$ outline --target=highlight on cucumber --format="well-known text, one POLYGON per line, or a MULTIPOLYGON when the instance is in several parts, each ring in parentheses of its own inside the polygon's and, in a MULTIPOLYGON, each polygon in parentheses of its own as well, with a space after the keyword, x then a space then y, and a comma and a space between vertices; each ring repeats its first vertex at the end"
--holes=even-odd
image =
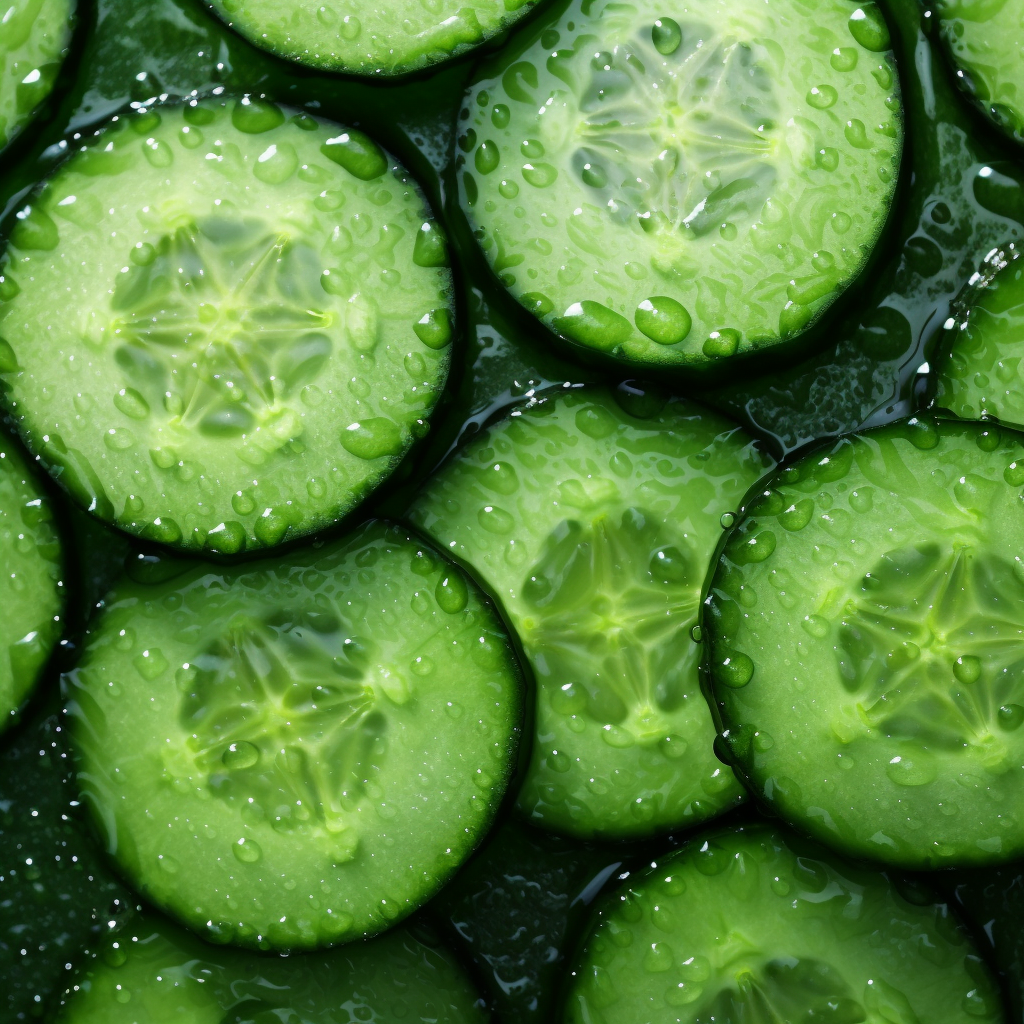
POLYGON ((74 25, 77 0, 6 0, 0 24, 0 152, 12 141, 34 117, 55 86, 59 72, 69 51, 74 25))
POLYGON ((562 1020, 569 1024, 616 1024, 641 1019, 659 1024, 693 1024, 710 1021, 828 1021, 837 1024, 909 1024, 926 1021, 967 1024, 974 1021, 1001 1022, 1006 1020, 996 980, 976 947, 945 906, 918 883, 904 883, 846 861, 810 843, 760 824, 700 834, 680 849, 657 860, 604 901, 572 974, 562 1020))
POLYGON ((476 437, 431 478, 407 515, 443 549, 469 568, 496 595, 520 641, 536 682, 535 734, 531 761, 516 803, 521 813, 542 828, 581 837, 634 838, 698 823, 738 804, 743 792, 735 777, 713 754, 714 729, 697 677, 699 650, 694 634, 705 571, 722 531, 722 517, 736 511, 746 491, 772 463, 738 426, 689 402, 628 385, 615 392, 595 387, 558 388, 538 396, 476 437))
POLYGON ((801 830, 851 855, 910 868, 927 869, 997 863, 1024 853, 1024 577, 1020 549, 1024 470, 1024 435, 994 424, 913 418, 825 444, 764 480, 728 536, 714 565, 702 614, 704 649, 701 672, 721 730, 717 748, 767 808, 801 830))
POLYGON ((337 522, 387 479, 417 437, 424 436, 448 371, 453 330, 452 291, 446 243, 415 181, 368 136, 255 97, 213 97, 137 111, 100 129, 45 182, 11 221, 0 267, 0 387, 5 408, 30 448, 80 507, 134 535, 187 550, 229 555, 271 547, 337 522))
POLYGON ((378 520, 333 543, 231 569, 195 563, 145 575, 158 581, 139 583, 128 574, 109 597, 86 638, 81 663, 66 679, 67 710, 81 793, 104 846, 136 891, 211 942, 278 951, 305 950, 366 938, 391 927, 424 904, 474 851, 493 823, 516 767, 525 701, 515 653, 494 609, 464 573, 410 533, 378 520))
POLYGON ((332 0, 206 0, 211 8, 251 43, 278 56, 321 70, 384 78, 422 70, 467 53, 509 28, 533 8, 537 0, 399 0, 391 3, 332 0))
POLYGON ((459 202, 494 273, 518 302, 576 348, 634 365, 709 370, 803 337, 856 280, 873 253, 893 205, 903 146, 903 112, 889 29, 878 5, 826 0, 811 11, 798 0, 701 0, 677 11, 649 0, 626 6, 611 0, 571 0, 522 41, 483 65, 466 95, 457 125, 456 165, 459 202))

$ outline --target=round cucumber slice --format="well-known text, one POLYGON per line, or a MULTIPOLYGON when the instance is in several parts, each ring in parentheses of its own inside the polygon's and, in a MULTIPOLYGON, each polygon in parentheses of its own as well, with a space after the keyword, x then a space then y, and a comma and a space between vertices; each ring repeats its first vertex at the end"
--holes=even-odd
POLYGON ((703 671, 725 730, 719 748, 771 809, 800 828, 852 854, 918 868, 1007 860, 1024 852, 1024 568, 1020 556, 1024 437, 981 425, 913 419, 835 442, 775 474, 729 536, 715 567, 702 617, 706 641, 703 671))
POLYGON ((52 91, 71 42, 76 0, 7 0, 0 18, 0 137, 0 151, 13 140, 32 118, 52 91))
POLYGON ((991 253, 980 273, 974 275, 946 323, 946 337, 936 364, 936 406, 965 419, 997 419, 1012 426, 1024 427, 1024 367, 1021 363, 1024 352, 1024 263, 1016 246, 1012 244, 991 253))
POLYGON ((769 464, 739 427, 684 401, 636 402, 629 413, 605 389, 575 388, 544 395, 480 435, 429 482, 409 513, 411 520, 475 572, 497 596, 518 635, 538 685, 533 755, 517 805, 531 820, 550 829, 579 836, 635 837, 700 821, 736 804, 742 793, 738 783, 713 755, 714 728, 697 677, 698 645, 692 639, 706 567, 721 533, 721 515, 737 508, 742 496, 769 464))
POLYGON ((702 835, 633 878, 601 908, 572 979, 564 1019, 573 1024, 619 1024, 639 1020, 655 1024, 713 1022, 827 1022, 834 1024, 913 1024, 939 1020, 947 1024, 1005 1020, 997 986, 985 963, 943 904, 916 887, 901 890, 885 875, 860 868, 762 825, 702 835))
POLYGON ((399 528, 373 522, 344 540, 302 552, 287 561, 267 561, 225 572, 203 565, 157 585, 122 581, 89 634, 81 663, 67 683, 81 789, 110 853, 145 896, 211 940, 258 948, 312 948, 381 932, 425 902, 472 852, 493 820, 514 768, 524 702, 517 663, 496 613, 462 572, 399 528))
POLYGON ((140 112, 105 127, 59 169, 14 221, 6 254, 0 260, 0 376, 10 410, 28 444, 79 504, 123 529, 166 544, 230 555, 274 545, 334 523, 388 477, 416 436, 422 436, 447 374, 452 333, 451 280, 444 241, 414 181, 367 136, 253 98, 197 101, 140 112))
POLYGON ((1024 11, 1015 0, 937 0, 936 6, 941 36, 958 68, 957 79, 996 125, 1016 140, 1024 143, 1024 11))
POLYGON ((234 950, 209 946, 151 913, 105 940, 99 953, 80 966, 53 1019, 56 1024, 236 1024, 276 1024, 301 1021, 305 1024, 335 1024, 340 1021, 400 1021, 410 1024, 485 1024, 487 1018, 477 993, 454 958, 425 926, 400 927, 381 937, 328 953, 283 958, 257 957, 234 950))
POLYGON ((277 55, 322 70, 383 77, 420 70, 469 51, 509 27, 531 9, 538 0, 401 0, 385 3, 378 1, 349 3, 344 0, 207 0, 211 7, 250 42, 277 55))
POLYGON ((21 706, 34 688, 62 631, 61 615, 64 603, 63 563, 60 539, 54 521, 51 503, 15 447, 0 434, 0 563, 4 567, 0 577, 0 668, 0 732, 15 720, 21 706))
POLYGON ((804 333, 854 280, 879 238, 892 202, 902 150, 902 109, 888 29, 874 2, 856 8, 845 0, 826 0, 810 10, 798 0, 699 0, 674 10, 649 0, 626 6, 613 0, 572 0, 523 47, 508 51, 481 71, 462 108, 457 162, 460 201, 492 268, 517 300, 572 344, 631 364, 710 368, 734 356, 774 346, 804 333))

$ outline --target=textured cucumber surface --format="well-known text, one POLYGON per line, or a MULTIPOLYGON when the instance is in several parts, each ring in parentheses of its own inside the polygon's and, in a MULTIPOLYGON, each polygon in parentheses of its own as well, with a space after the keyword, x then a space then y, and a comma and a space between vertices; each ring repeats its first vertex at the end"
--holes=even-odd
POLYGON ((903 895, 886 875, 858 868, 764 826, 704 835, 656 863, 604 904, 574 974, 563 1020, 577 1024, 613 1024, 641 1020, 654 1024, 712 1022, 827 1021, 833 1024, 910 1024, 926 1021, 954 1024, 1003 1020, 998 991, 988 969, 944 905, 918 890, 903 895))
POLYGON ((974 97, 994 122, 1018 141, 1024 141, 1024 8, 1015 0, 937 0, 936 6, 942 37, 956 63, 960 82, 974 97))
POLYGON ((771 477, 727 540, 713 575, 704 613, 706 679, 725 729, 724 749, 768 807, 801 829, 856 855, 909 866, 933 867, 1007 860, 1024 852, 1024 819, 1019 798, 1024 778, 1024 572, 1019 550, 1024 518, 1024 438, 1014 432, 979 425, 914 419, 833 443, 771 477))
POLYGON ((965 419, 995 418, 1011 426, 1024 427, 1024 265, 1016 245, 994 252, 963 297, 955 314, 946 323, 947 341, 936 364, 936 406, 965 419))
POLYGON ((341 542, 223 573, 204 565, 161 584, 121 583, 90 632, 82 661, 69 680, 69 705, 81 789, 108 850, 141 893, 210 939, 258 948, 310 948, 377 933, 418 907, 446 881, 490 828, 515 764, 523 698, 516 661, 496 614, 459 570, 397 528, 373 522, 341 542))
POLYGON ((512 24, 532 8, 537 0, 399 0, 353 3, 337 0, 207 0, 229 24, 256 45, 275 54, 318 69, 383 77, 418 70, 471 50, 512 24))
POLYGON ((802 0, 694 0, 668 10, 653 0, 627 4, 607 0, 575 0, 538 26, 530 38, 483 67, 467 94, 459 123, 459 199, 493 270, 516 298, 564 338, 636 365, 705 366, 795 337, 820 317, 863 267, 886 221, 900 165, 903 133, 901 104, 887 25, 873 2, 859 8, 845 0, 806 3, 802 0))
POLYGON ((536 824, 578 836, 633 836, 695 823, 737 803, 741 791, 735 777, 713 756, 713 725, 696 676, 699 648, 692 638, 707 563, 722 533, 721 516, 737 508, 743 495, 770 463, 736 425, 686 402, 638 400, 631 415, 605 388, 557 389, 514 413, 471 443, 431 479, 409 513, 411 520, 480 576, 502 604, 519 637, 538 686, 532 761, 517 804, 536 824))
POLYGON ((66 162, 13 221, 7 250, 0 260, 0 379, 9 413, 29 445, 77 502, 103 519, 161 543, 231 554, 303 535, 338 520, 389 475, 416 436, 422 436, 447 373, 452 329, 446 247, 414 181, 367 136, 254 98, 176 104, 116 119, 66 162))
POLYGON ((0 149, 4 148, 23 128, 52 90, 69 46, 76 0, 6 0, 0 22, 0 149))
POLYGON ((20 706, 34 687, 61 632, 61 614, 64 603, 63 563, 60 538, 53 520, 53 510, 51 502, 15 447, 0 435, 0 624, 0 732, 11 724, 20 706))
POLYGON ((397 928, 385 936, 329 953, 282 959, 255 956, 204 944, 156 915, 148 914, 108 939, 100 951, 80 965, 53 1018, 59 1024, 269 1024, 338 1024, 342 1021, 400 1021, 412 1024, 483 1024, 487 1019, 475 990, 453 957, 423 926, 397 928))

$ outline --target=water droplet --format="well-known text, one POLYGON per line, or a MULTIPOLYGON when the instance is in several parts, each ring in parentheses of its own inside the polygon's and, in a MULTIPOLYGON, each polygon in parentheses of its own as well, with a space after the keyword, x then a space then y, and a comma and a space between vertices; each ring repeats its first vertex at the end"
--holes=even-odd
POLYGON ((729 651, 719 658, 713 668, 713 673, 716 680, 721 683, 732 688, 741 688, 749 683, 754 673, 754 665, 752 660, 746 655, 740 652, 729 651))
POLYGON ((164 872, 170 875, 176 875, 180 869, 180 864, 174 857, 165 854, 156 856, 159 868, 164 872))
POLYGON ((388 168, 387 157, 378 145, 364 133, 354 129, 349 129, 321 145, 321 152, 330 159, 358 179, 368 181, 384 175, 388 168))
POLYGON ((867 131, 863 121, 855 118, 847 121, 844 131, 845 138, 849 144, 855 148, 862 149, 867 149, 871 148, 871 143, 867 136, 867 131))
POLYGON ((341 445, 351 454, 361 459, 368 460, 399 454, 403 447, 403 438, 398 425, 392 420, 382 417, 372 417, 367 419, 350 424, 341 434, 341 445))
POLYGON ((703 986, 699 983, 680 981, 668 989, 665 994, 665 1002, 671 1006, 684 1006, 694 1002, 702 996, 704 991, 703 986))
POLYGON ((478 521, 483 528, 494 535, 504 535, 510 533, 516 524, 513 516, 503 509, 496 506, 487 505, 479 510, 477 516, 478 521))
POLYGON ((644 300, 638 306, 634 316, 635 323, 639 331, 654 342, 663 345, 673 345, 685 339, 692 327, 692 318, 683 305, 673 298, 665 296, 655 296, 644 300))
POLYGON ((809 105, 816 109, 827 109, 833 106, 838 100, 838 91, 833 87, 826 84, 822 84, 812 88, 807 95, 806 99, 809 105))
POLYGON ((702 353, 714 358, 722 358, 734 355, 738 350, 742 337, 741 332, 731 328, 724 328, 720 330, 712 331, 702 346, 702 353))
POLYGON ((118 941, 115 941, 105 949, 102 955, 103 961, 109 966, 115 968, 122 966, 128 961, 128 955, 126 944, 118 941))
POLYGON ((454 719, 460 719, 464 712, 463 706, 456 702, 448 702, 445 707, 445 711, 448 716, 454 719))
POLYGON ((120 452, 127 451, 136 446, 136 439, 133 433, 126 428, 109 428, 104 432, 103 437, 104 443, 109 450, 116 452, 120 452))
POLYGON ((978 680, 981 674, 982 665, 980 661, 977 657, 970 655, 964 655, 957 658, 953 665, 953 672, 957 680, 962 683, 967 685, 972 684, 978 680))
POLYGON ((173 163, 174 154, 169 144, 153 138, 148 138, 143 144, 143 152, 148 162, 154 167, 160 169, 167 168, 173 163))
POLYGON ((246 864, 254 864, 261 860, 262 856, 262 850, 258 843, 254 840, 245 838, 241 838, 231 846, 235 857, 240 862, 246 864))
POLYGON ((447 346, 452 341, 452 331, 451 322, 448 310, 444 308, 438 308, 430 311, 422 316, 414 325, 414 331, 421 342, 432 349, 439 350, 447 346))
POLYGON ((413 262, 418 266, 426 268, 446 267, 449 263, 447 245, 444 235, 437 223, 433 221, 424 221, 417 232, 414 245, 413 262))
POLYGON ((822 616, 814 614, 808 614, 802 619, 801 625, 808 634, 816 638, 823 638, 828 634, 829 628, 829 623, 827 619, 822 616))
POLYGON ((456 570, 451 570, 442 577, 438 582, 435 589, 435 599, 439 607, 448 614, 454 614, 462 611, 468 604, 469 593, 465 578, 456 570))
POLYGON ((406 355, 404 359, 404 366, 406 371, 410 377, 417 381, 422 381, 426 372, 426 365, 422 355, 417 352, 413 352, 406 355))
POLYGON ((298 155, 293 146, 285 142, 280 142, 270 146, 261 153, 253 167, 254 176, 259 180, 272 185, 282 184, 292 176, 298 167, 299 161, 298 155))
POLYGON ((785 897, 790 893, 791 889, 789 882, 779 876, 775 876, 770 883, 770 887, 775 894, 781 897, 785 897))
POLYGON ((842 72, 847 72, 851 71, 856 67, 858 59, 858 51, 853 47, 838 47, 833 50, 830 59, 831 66, 836 70, 842 72))
POLYGON ((691 638, 694 643, 701 643, 703 636, 702 630, 700 624, 695 624, 691 629, 690 634, 691 638))
POLYGON ((914 417, 906 422, 907 435, 914 446, 922 450, 931 450, 939 444, 940 438, 937 428, 934 422, 928 419, 914 417))
POLYGON ((239 741, 229 745, 222 755, 222 762, 228 769, 237 770, 250 768, 256 765, 260 759, 260 751, 253 743, 246 741, 239 741))
POLYGON ((734 512, 724 512, 720 518, 720 524, 723 529, 730 529, 735 524, 736 516, 734 512))
POLYGON ((890 48, 891 43, 888 29, 881 11, 873 2, 854 11, 848 22, 849 29, 855 40, 868 50, 875 52, 881 52, 890 48))
POLYGON ((922 751, 897 755, 890 760, 886 767, 886 774, 896 784, 907 787, 914 787, 927 784, 934 780, 937 774, 936 767, 928 755, 922 751))
POLYGON ((1017 704, 1008 704, 1000 707, 997 714, 998 720, 1000 727, 1006 731, 1014 731, 1019 728, 1024 721, 1024 707, 1017 704))
POLYGON ((789 531, 796 532, 806 527, 810 521, 814 510, 814 501, 809 498, 804 498, 788 506, 778 517, 782 526, 789 531))
POLYGON ((133 664, 145 680, 151 681, 155 679, 169 667, 169 663, 159 648, 151 648, 143 651, 140 655, 133 659, 133 664))
POLYGON ((346 15, 343 19, 341 29, 341 33, 343 38, 349 41, 353 41, 359 37, 362 28, 360 20, 355 15, 346 15))
POLYGON ((655 21, 652 31, 652 42, 659 53, 666 56, 670 55, 678 49, 682 40, 682 34, 679 24, 671 18, 664 17, 655 21))
POLYGON ((275 104, 262 99, 251 97, 244 97, 234 105, 232 112, 232 124, 238 130, 247 134, 259 134, 273 129, 283 124, 285 120, 285 116, 279 107, 275 104))
POLYGON ((563 773, 568 772, 571 766, 571 759, 564 751, 552 750, 545 756, 546 765, 552 770, 559 773, 563 773))
POLYGON ((644 969, 649 973, 660 973, 670 970, 673 964, 673 954, 670 946, 664 942, 653 942, 645 954, 643 962, 644 969))
POLYGON ((412 661, 411 666, 413 673, 419 676, 426 676, 431 674, 435 668, 435 662, 428 656, 419 656, 412 661))
POLYGON ((474 162, 477 171, 481 174, 485 175, 493 172, 499 165, 501 157, 497 143, 488 139, 481 143, 475 153, 474 162))
POLYGON ((144 397, 136 390, 132 388, 124 388, 116 394, 113 401, 116 408, 129 417, 139 420, 145 419, 150 413, 150 408, 144 397))
POLYGON ((841 235, 846 233, 852 225, 852 218, 846 212, 840 211, 832 214, 831 220, 833 229, 836 233, 841 235))
POLYGON ((610 351, 628 340, 632 334, 633 328, 629 321, 603 304, 590 300, 570 304, 562 316, 554 318, 553 323, 555 329, 569 338, 589 347, 604 351, 610 351))
POLYGON ((523 178, 528 183, 537 188, 544 188, 553 184, 557 177, 559 171, 552 165, 545 162, 528 162, 523 164, 522 169, 523 178))
POLYGON ((853 510, 859 513, 865 513, 871 510, 873 503, 873 490, 869 487, 861 487, 851 492, 849 500, 850 505, 853 510))

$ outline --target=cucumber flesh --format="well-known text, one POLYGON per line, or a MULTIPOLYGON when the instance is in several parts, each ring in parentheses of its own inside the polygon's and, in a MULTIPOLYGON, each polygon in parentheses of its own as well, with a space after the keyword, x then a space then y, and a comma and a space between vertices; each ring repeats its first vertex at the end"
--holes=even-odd
POLYGON ((6 0, 0 30, 0 151, 18 135, 52 91, 62 64, 67 55, 71 39, 76 0, 6 0))
POLYGON ((104 941, 100 952, 78 967, 73 984, 65 992, 54 1018, 56 1024, 173 1024, 271 1024, 282 1021, 301 1021, 305 1024, 334 1024, 345 1011, 349 1021, 398 1020, 412 1024, 485 1024, 481 1001, 454 957, 425 926, 401 927, 372 941, 329 953, 287 958, 254 957, 235 950, 206 945, 154 914, 146 914, 104 941))
POLYGON ((885 874, 870 872, 762 825, 701 835, 630 881, 603 905, 572 977, 564 1020, 569 1024, 610 1024, 641 1019, 652 1024, 714 1022, 828 1022, 832 1024, 903 1024, 940 1020, 948 1024, 1005 1020, 997 986, 983 960, 944 906, 919 888, 899 890, 885 874))
POLYGON ((60 538, 54 522, 51 502, 14 446, 0 434, 0 561, 4 569, 0 577, 0 677, 0 732, 15 720, 21 706, 33 690, 62 631, 62 614, 64 602, 63 563, 60 538))
POLYGON ((214 11, 252 43, 277 55, 322 70, 381 77, 413 72, 463 54, 508 28, 532 8, 537 0, 432 0, 428 2, 401 0, 349 3, 338 0, 207 0, 214 11))
POLYGON ((910 867, 930 868, 1007 860, 1024 853, 1024 578, 1019 557, 1021 490, 1024 480, 1024 438, 1011 431, 958 422, 913 419, 836 442, 796 462, 765 482, 763 493, 733 530, 716 564, 703 616, 705 651, 703 671, 724 729, 721 749, 768 807, 791 823, 850 854, 910 867))
POLYGON ((410 519, 477 574, 497 596, 520 639, 537 684, 535 749, 517 804, 530 819, 543 827, 578 836, 635 837, 697 822, 736 804, 742 793, 734 777, 712 754, 713 726, 697 680, 698 646, 692 640, 705 569, 721 533, 721 515, 738 507, 742 496, 769 464, 744 433, 729 422, 680 400, 628 413, 606 389, 578 388, 544 395, 477 437, 430 481, 409 512, 410 519))
POLYGON ((422 436, 448 370, 451 337, 451 282, 445 243, 414 181, 366 135, 245 97, 166 106, 115 120, 60 167, 13 223, 8 250, 0 259, 0 386, 24 439, 78 503, 106 521, 160 543, 226 555, 272 546, 334 523, 387 478, 417 436, 422 436))
POLYGON ((487 833, 515 767, 523 699, 517 664, 498 617, 462 572, 400 529, 373 522, 344 540, 279 561, 256 563, 224 573, 203 565, 160 583, 121 582, 88 636, 82 661, 67 683, 81 790, 110 851, 139 892, 212 940, 265 949, 313 948, 378 933, 416 909, 442 885, 487 833))
POLYGON ((902 108, 886 22, 874 3, 853 9, 846 0, 809 4, 796 0, 702 0, 675 11, 648 0, 629 6, 610 0, 574 0, 538 28, 529 41, 483 66, 463 103, 456 163, 461 204, 493 270, 517 299, 567 341, 633 364, 704 368, 797 337, 817 321, 860 272, 879 238, 892 202, 902 151, 902 108))

